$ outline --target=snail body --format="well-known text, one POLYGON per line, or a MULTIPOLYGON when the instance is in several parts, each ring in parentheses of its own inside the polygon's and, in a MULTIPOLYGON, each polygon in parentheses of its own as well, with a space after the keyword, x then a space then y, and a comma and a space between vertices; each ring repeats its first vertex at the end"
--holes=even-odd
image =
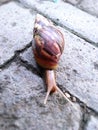
POLYGON ((53 92, 59 91, 63 96, 64 97, 69 101, 70 101, 57 86, 56 83, 55 79, 54 70, 57 68, 59 60, 60 60, 60 56, 62 55, 64 48, 64 41, 63 34, 53 25, 51 21, 47 20, 46 18, 39 14, 37 14, 35 21, 33 33, 33 44, 32 44, 34 56, 36 61, 41 67, 45 69, 46 76, 47 92, 45 100, 44 99, 44 104, 46 104, 46 102, 50 93, 53 92))

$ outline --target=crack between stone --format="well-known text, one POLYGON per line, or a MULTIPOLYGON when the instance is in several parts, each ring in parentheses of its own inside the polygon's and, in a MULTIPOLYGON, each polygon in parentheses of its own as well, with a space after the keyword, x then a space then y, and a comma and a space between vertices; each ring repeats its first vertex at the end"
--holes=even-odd
POLYGON ((70 100, 74 103, 72 100, 72 97, 75 97, 76 99, 75 103, 79 104, 81 108, 84 112, 84 113, 89 112, 91 116, 92 115, 97 116, 98 118, 98 112, 97 112, 93 109, 87 105, 82 101, 78 98, 72 94, 71 94, 69 90, 64 88, 63 90, 63 86, 59 84, 56 85, 65 93, 66 92, 71 96, 70 100))
POLYGON ((88 122, 90 119, 90 114, 86 112, 82 112, 83 115, 82 116, 80 123, 79 130, 85 130, 86 127, 88 122))
POLYGON ((0 69, 3 70, 7 68, 14 62, 17 64, 21 64, 19 65, 23 66, 28 70, 40 77, 43 77, 41 75, 43 74, 36 69, 36 68, 31 65, 32 64, 27 63, 27 61, 22 60, 20 56, 20 54, 27 50, 30 46, 31 48, 32 42, 32 40, 30 43, 26 45, 23 49, 15 51, 15 52, 14 56, 7 60, 4 64, 0 65, 0 69))
POLYGON ((87 125, 90 120, 90 117, 93 116, 98 118, 98 112, 95 111, 91 108, 87 106, 86 105, 84 109, 82 105, 81 110, 82 108, 82 114, 83 114, 81 119, 80 126, 79 130, 86 130, 87 125))
POLYGON ((26 67, 26 69, 32 72, 37 75, 37 76, 42 77, 40 72, 34 67, 31 65, 27 63, 27 61, 22 60, 19 56, 18 63, 20 60, 20 64, 25 67, 26 67))
POLYGON ((9 0, 7 1, 6 1, 0 4, 0 6, 2 6, 9 3, 13 1, 15 2, 15 0, 9 0))
POLYGON ((98 112, 96 111, 92 108, 87 105, 82 101, 78 98, 73 95, 71 96, 74 96, 76 99, 76 103, 78 103, 84 112, 84 114, 90 113, 87 115, 93 115, 98 117, 98 112))
POLYGON ((31 45, 32 43, 30 41, 30 43, 26 45, 23 49, 19 50, 16 50, 13 56, 5 62, 4 63, 0 65, 0 69, 2 69, 2 70, 6 68, 20 56, 18 55, 28 49, 31 45))
POLYGON ((0 69, 2 70, 8 67, 9 67, 9 66, 14 60, 16 56, 16 54, 13 56, 5 62, 4 63, 0 65, 0 69))

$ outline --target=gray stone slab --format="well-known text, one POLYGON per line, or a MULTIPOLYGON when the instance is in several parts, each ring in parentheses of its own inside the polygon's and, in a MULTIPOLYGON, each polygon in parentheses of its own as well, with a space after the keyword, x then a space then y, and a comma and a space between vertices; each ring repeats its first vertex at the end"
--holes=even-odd
POLYGON ((0 7, 0 65, 2 65, 3 64, 13 56, 16 50, 20 50, 22 49, 31 41, 32 37, 34 17, 36 15, 32 15, 27 9, 23 8, 16 3, 14 2, 10 2, 10 3, 3 5, 0 7))
POLYGON ((84 10, 94 15, 98 16, 98 0, 82 0, 80 4, 77 6, 84 10))
POLYGON ((87 125, 86 130, 98 130, 98 118, 97 118, 93 116, 92 117, 91 115, 90 120, 87 125))
MULTIPOLYGON (((64 33, 65 41, 65 47, 64 52, 59 63, 59 66, 57 70, 57 83, 63 87, 61 88, 65 88, 68 89, 70 93, 71 93, 85 103, 90 107, 97 111, 98 111, 98 48, 96 48, 78 37, 65 30, 61 28, 60 29, 64 33)), ((29 51, 24 52, 24 54, 20 54, 23 56, 21 58, 25 61, 26 61, 34 67, 34 58, 28 58, 32 56, 31 48, 27 50, 29 51), (32 64, 31 62, 32 60, 32 64)))
POLYGON ((41 2, 42 1, 32 0, 34 1, 30 0, 20 0, 22 4, 23 4, 27 7, 35 9, 57 22, 65 26, 71 30, 72 30, 79 35, 87 39, 88 40, 92 41, 90 42, 98 43, 98 18, 94 17, 91 15, 90 15, 83 11, 71 5, 66 3, 61 0, 60 0, 56 3, 51 2, 47 1, 41 2))
POLYGON ((64 99, 58 95, 58 97, 56 94, 49 96, 48 102, 47 102, 46 106, 43 105, 43 101, 45 97, 45 94, 43 80, 39 77, 26 69, 26 68, 21 66, 20 64, 12 63, 7 69, 3 70, 0 71, 0 120, 0 130, 49 130, 74 130, 78 130, 81 119, 82 114, 79 106, 76 104, 74 105, 78 108, 77 109, 76 111, 69 103, 66 103, 65 99, 64 99))

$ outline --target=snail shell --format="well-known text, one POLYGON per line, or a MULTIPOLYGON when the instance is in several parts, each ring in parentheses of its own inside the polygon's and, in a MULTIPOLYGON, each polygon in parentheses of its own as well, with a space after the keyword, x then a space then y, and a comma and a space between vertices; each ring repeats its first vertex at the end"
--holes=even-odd
POLYGON ((36 61, 40 66, 46 69, 56 69, 58 64, 58 62, 63 51, 64 47, 64 39, 62 33, 51 23, 53 22, 51 22, 41 15, 39 14, 37 14, 35 21, 33 33, 33 37, 34 39, 33 43, 32 47, 33 45, 33 50, 36 61))

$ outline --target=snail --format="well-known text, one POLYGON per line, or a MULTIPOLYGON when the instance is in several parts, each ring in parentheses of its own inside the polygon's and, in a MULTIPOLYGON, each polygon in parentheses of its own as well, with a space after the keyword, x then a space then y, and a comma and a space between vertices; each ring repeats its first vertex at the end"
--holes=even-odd
POLYGON ((56 84, 54 70, 57 69, 58 63, 63 52, 64 48, 64 39, 63 35, 60 30, 55 27, 52 22, 47 19, 43 16, 39 14, 38 13, 35 19, 34 27, 33 32, 33 40, 32 45, 33 49, 34 57, 39 66, 40 66, 45 69, 46 76, 47 92, 44 102, 44 104, 46 104, 48 97, 50 93, 53 93, 57 91, 68 101, 72 104, 72 103, 64 94, 59 88, 56 84))

